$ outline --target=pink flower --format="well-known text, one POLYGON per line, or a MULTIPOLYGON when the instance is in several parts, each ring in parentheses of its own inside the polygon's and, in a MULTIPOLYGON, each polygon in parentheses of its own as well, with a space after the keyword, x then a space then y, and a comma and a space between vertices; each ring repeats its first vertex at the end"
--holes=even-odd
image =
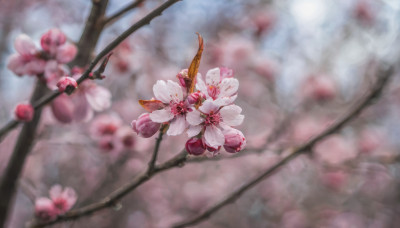
POLYGON ((225 137, 225 141, 224 146, 225 150, 230 153, 234 153, 238 152, 244 148, 246 144, 246 140, 242 132, 236 129, 231 128, 225 132, 224 133, 225 137))
POLYGON ((17 52, 9 57, 8 60, 7 68, 14 72, 17 76, 28 75, 34 75, 43 73, 46 63, 47 62, 37 57, 39 52, 35 45, 31 39, 31 38, 24 34, 20 34, 16 39, 14 43, 14 46, 17 52))
POLYGON ((32 120, 34 115, 34 108, 29 104, 18 104, 14 110, 14 116, 15 120, 21 121, 28 122, 32 120))
POLYGON ((72 188, 68 187, 67 187, 63 190, 61 186, 62 185, 55 185, 49 190, 51 201, 52 199, 57 214, 63 214, 72 208, 72 206, 76 203, 77 197, 76 193, 72 188))
POLYGON ((198 110, 194 110, 187 114, 187 122, 191 125, 187 131, 188 136, 191 137, 195 136, 205 129, 204 134, 205 144, 211 147, 216 148, 225 144, 225 138, 223 130, 229 130, 231 126, 238 126, 243 122, 244 116, 240 114, 242 110, 239 106, 235 105, 230 105, 222 107, 216 104, 217 102, 211 99, 207 99, 199 108, 198 110))
POLYGON ((115 136, 119 142, 123 145, 124 148, 132 148, 135 144, 135 138, 134 134, 131 129, 127 126, 123 126, 119 128, 115 134, 115 136))
POLYGON ((57 82, 57 86, 60 92, 63 92, 67 90, 72 92, 74 89, 78 87, 78 85, 75 79, 71 77, 63 77, 57 82))
POLYGON ((217 102, 215 103, 221 106, 230 104, 236 99, 237 95, 236 95, 239 85, 238 79, 232 78, 233 74, 229 70, 225 68, 221 71, 220 68, 215 68, 208 71, 206 75, 206 81, 204 82, 201 77, 197 77, 197 81, 196 88, 201 92, 206 95, 207 98, 211 98, 217 102))
POLYGON ((90 130, 90 134, 93 139, 98 139, 103 137, 104 136, 113 136, 122 125, 122 120, 118 117, 114 115, 101 114, 103 115, 98 115, 91 123, 90 130))
POLYGON ((67 63, 73 60, 75 57, 77 53, 77 49, 75 45, 67 43, 61 46, 57 49, 56 58, 57 62, 62 63, 67 63))
POLYGON ((44 50, 49 53, 53 55, 55 55, 57 51, 58 47, 66 43, 66 37, 64 33, 60 30, 56 28, 52 28, 54 29, 51 29, 44 34, 43 34, 41 38, 40 43, 43 49, 44 50))
POLYGON ((53 203, 53 201, 48 198, 44 197, 42 197, 35 200, 35 216, 39 218, 42 221, 50 221, 56 218, 57 214, 57 211, 53 203))
POLYGON ((332 79, 332 78, 325 76, 312 76, 306 80, 304 87, 304 91, 303 92, 306 97, 309 98, 316 100, 327 100, 332 99, 336 96, 337 92, 336 84, 335 83, 332 79))
POLYGON ((159 129, 161 125, 160 123, 153 122, 150 118, 148 113, 144 113, 140 115, 137 120, 133 120, 131 124, 133 131, 137 133, 140 136, 146 138, 148 138, 154 135, 159 129))
POLYGON ((202 140, 203 139, 196 138, 192 138, 188 140, 185 145, 185 148, 188 153, 194 155, 200 155, 204 153, 206 149, 206 148, 202 140))
POLYGON ((163 109, 153 111, 149 116, 152 121, 158 123, 170 122, 169 128, 166 135, 178 135, 184 132, 187 126, 186 119, 186 114, 192 110, 189 104, 184 100, 182 88, 180 85, 170 80, 166 82, 159 79, 153 87, 153 91, 156 99, 159 100, 166 105, 163 109))

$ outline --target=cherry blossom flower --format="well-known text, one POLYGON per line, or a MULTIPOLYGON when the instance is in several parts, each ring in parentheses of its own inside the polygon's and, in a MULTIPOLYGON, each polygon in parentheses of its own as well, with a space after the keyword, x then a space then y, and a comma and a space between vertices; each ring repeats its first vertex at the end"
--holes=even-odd
POLYGON ((50 221, 56 218, 57 214, 57 211, 54 205, 52 200, 48 198, 44 197, 41 197, 35 200, 35 213, 36 217, 43 221, 50 221))
POLYGON ((152 112, 149 116, 152 121, 158 123, 170 122, 169 128, 166 135, 178 135, 184 132, 187 126, 186 118, 186 114, 192 110, 192 109, 188 102, 184 100, 182 88, 179 84, 170 80, 166 82, 159 79, 153 87, 153 91, 156 99, 162 102, 166 106, 162 109, 156 110, 152 112))
POLYGON ((197 77, 197 81, 196 88, 201 92, 206 95, 207 98, 211 98, 216 101, 216 104, 221 105, 219 106, 230 104, 236 99, 237 95, 236 95, 239 85, 238 79, 233 78, 233 72, 226 68, 215 68, 208 71, 206 75, 206 79, 204 83, 201 77, 197 77))
POLYGON ((187 133, 189 137, 195 136, 204 130, 204 136, 205 144, 211 147, 215 148, 224 145, 225 141, 224 131, 228 131, 233 126, 238 126, 243 122, 244 116, 240 114, 242 110, 239 106, 235 105, 230 105, 221 107, 217 103, 211 99, 207 99, 198 110, 194 110, 187 114, 187 122, 191 125, 188 130, 187 133))
POLYGON ((62 188, 61 185, 55 185, 49 190, 50 197, 53 202, 55 209, 57 212, 57 214, 63 214, 72 208, 72 206, 76 203, 77 197, 76 192, 71 188, 70 187, 62 188))

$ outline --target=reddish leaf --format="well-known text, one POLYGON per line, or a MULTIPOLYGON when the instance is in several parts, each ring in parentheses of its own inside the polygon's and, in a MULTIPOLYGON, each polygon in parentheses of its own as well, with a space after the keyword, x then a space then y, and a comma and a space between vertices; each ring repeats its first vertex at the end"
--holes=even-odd
POLYGON ((139 100, 139 104, 147 111, 150 112, 164 108, 165 106, 161 101, 152 99, 153 100, 139 100))
POLYGON ((194 92, 194 90, 196 82, 196 78, 200 64, 200 62, 203 50, 203 40, 202 36, 198 33, 197 33, 199 41, 199 47, 197 53, 193 59, 188 70, 188 80, 184 82, 188 83, 186 85, 188 89, 189 94, 190 93, 194 92))

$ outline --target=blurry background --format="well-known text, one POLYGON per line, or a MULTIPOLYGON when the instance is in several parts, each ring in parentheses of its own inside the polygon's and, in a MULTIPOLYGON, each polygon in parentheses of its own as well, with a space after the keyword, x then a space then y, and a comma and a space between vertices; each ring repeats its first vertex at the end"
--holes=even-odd
MULTIPOLYGON (((181 69, 187 68, 197 49, 196 31, 204 37, 205 43, 200 72, 204 76, 208 69, 220 66, 232 68, 240 83, 237 104, 243 108, 245 120, 240 128, 247 138, 247 149, 233 156, 222 151, 219 157, 193 162, 160 174, 124 199, 119 210, 104 210, 92 216, 59 225, 54 227, 119 227, 165 227, 197 214, 281 158, 287 150, 301 144, 322 130, 337 117, 344 113, 374 82, 376 69, 382 61, 394 64, 399 62, 400 2, 396 0, 281 0, 277 1, 237 0, 184 0, 167 9, 162 15, 131 36, 115 50, 105 74, 108 78, 98 83, 112 91, 112 107, 95 115, 93 119, 83 123, 62 124, 57 122, 48 108, 44 112, 36 143, 26 164, 9 227, 21 227, 33 217, 35 198, 48 195, 48 189, 55 184, 74 187, 79 197, 76 207, 98 200, 145 168, 154 144, 154 139, 145 139, 133 136, 133 144, 123 149, 106 148, 92 136, 100 119, 117 118, 125 128, 144 111, 137 103, 137 99, 148 99, 153 96, 152 85, 159 79, 174 79, 181 69)), ((400 81, 396 73, 381 99, 340 132, 327 138, 316 146, 312 156, 300 156, 271 177, 252 189, 236 202, 223 209, 198 227, 397 227, 400 222, 399 143, 400 81)), ((29 35, 39 45, 40 36, 50 28, 59 27, 67 36, 70 42, 78 41, 91 7, 90 0, 63 1, 59 0, 0 0, 0 123, 4 123, 11 118, 11 111, 17 102, 28 101, 36 78, 28 76, 18 77, 6 68, 7 57, 15 52, 13 41, 21 32, 29 35)), ((97 46, 98 51, 132 24, 163 2, 155 0, 145 0, 142 5, 105 29, 97 46)), ((182 151, 187 135, 176 137, 165 137, 160 152, 160 160, 165 160, 182 151)), ((0 145, 0 168, 4 168, 15 141, 18 130, 8 135, 0 145)), ((110 0, 107 15, 112 14, 130 2, 121 0, 110 0)))

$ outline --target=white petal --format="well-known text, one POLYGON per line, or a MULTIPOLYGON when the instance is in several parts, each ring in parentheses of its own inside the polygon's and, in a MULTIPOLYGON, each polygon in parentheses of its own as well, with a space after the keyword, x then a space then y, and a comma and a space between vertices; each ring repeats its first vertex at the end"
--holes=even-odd
POLYGON ((175 136, 176 135, 182 134, 186 128, 186 123, 185 116, 181 115, 178 115, 170 124, 169 128, 167 132, 167 135, 175 136))
POLYGON ((220 107, 223 106, 229 105, 233 103, 237 97, 237 95, 233 95, 235 96, 228 97, 224 97, 216 98, 218 99, 214 100, 214 104, 220 107))
POLYGON ((111 94, 109 90, 103 87, 96 85, 87 89, 85 94, 89 104, 96 111, 102 111, 110 107, 111 105, 111 94))
POLYGON ((166 82, 162 80, 158 80, 154 86, 153 87, 153 92, 154 94, 156 99, 161 101, 164 103, 169 103, 171 100, 170 93, 168 88, 166 82))
POLYGON ((222 146, 224 144, 225 140, 225 138, 221 130, 216 127, 217 126, 211 125, 207 127, 206 128, 204 135, 205 140, 207 145, 214 147, 222 146))
POLYGON ((212 99, 208 99, 203 102, 203 103, 199 108, 200 111, 204 113, 208 114, 212 112, 216 112, 220 106, 216 105, 212 99))
POLYGON ((159 123, 163 123, 168 121, 174 118, 174 116, 171 112, 170 110, 166 109, 162 109, 160 110, 156 110, 149 114, 150 119, 154 122, 159 123))
POLYGON ((167 86, 169 93, 170 98, 171 96, 171 100, 178 102, 182 100, 183 100, 183 96, 182 87, 177 83, 170 80, 168 80, 167 82, 167 86))
POLYGON ((198 125, 204 121, 204 120, 200 115, 201 113, 199 111, 195 110, 194 111, 187 113, 186 118, 187 122, 191 125, 198 125))
POLYGON ((199 134, 201 131, 203 127, 204 126, 198 125, 196 126, 190 126, 188 130, 187 129, 187 133, 188 137, 193 137, 199 134))
POLYGON ((237 79, 233 78, 227 78, 223 79, 220 85, 220 92, 219 97, 228 97, 234 95, 237 91, 239 86, 239 82, 237 79))
POLYGON ((212 85, 216 86, 219 85, 220 81, 220 69, 218 68, 214 68, 210 70, 209 70, 206 75, 206 84, 208 85, 212 85))
POLYGON ((240 125, 243 121, 244 117, 244 115, 240 115, 240 114, 242 110, 239 106, 235 105, 230 105, 222 108, 220 111, 221 116, 224 123, 230 126, 236 126, 240 125))
POLYGON ((196 84, 196 89, 206 95, 208 95, 207 88, 207 87, 200 74, 197 75, 196 84))

